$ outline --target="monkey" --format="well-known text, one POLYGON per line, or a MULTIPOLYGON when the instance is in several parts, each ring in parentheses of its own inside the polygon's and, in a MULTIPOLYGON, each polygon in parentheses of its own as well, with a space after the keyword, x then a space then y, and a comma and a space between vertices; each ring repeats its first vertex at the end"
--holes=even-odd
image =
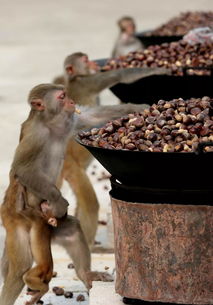
POLYGON ((47 223, 52 226, 55 227, 57 227, 57 219, 55 218, 52 210, 51 207, 47 201, 43 201, 40 206, 41 207, 42 215, 43 218, 46 219, 47 223))
MULTIPOLYGON (((64 61, 64 81, 67 94, 74 99, 76 104, 83 105, 93 108, 98 104, 97 98, 100 92, 120 82, 130 83, 144 77, 155 74, 169 74, 170 70, 159 68, 137 68, 121 69, 112 71, 102 72, 98 71, 98 67, 94 62, 89 60, 87 54, 81 52, 77 52, 67 56, 64 61)), ((67 181, 74 193, 77 200, 76 216, 80 221, 82 229, 91 250, 92 249, 97 229, 98 221, 99 202, 93 187, 86 173, 86 170, 92 160, 91 154, 83 147, 76 142, 73 137, 72 137, 68 143, 65 155, 64 164, 58 184, 59 188, 62 184, 63 178, 67 181)), ((126 113, 127 109, 130 112, 134 111, 134 106, 129 105, 127 106, 120 106, 120 113, 115 111, 116 118, 126 113)), ((139 111, 149 106, 142 104, 138 106, 139 111)), ((113 111, 109 111, 108 116, 108 120, 112 119, 113 111)), ((103 113, 100 107, 99 112, 99 116, 103 113)))
POLYGON ((90 106, 97 105, 97 97, 104 89, 109 88, 119 83, 124 83, 128 84, 145 77, 158 74, 167 74, 171 72, 168 69, 162 68, 130 68, 120 69, 109 71, 104 72, 98 71, 98 66, 95 73, 95 69, 91 69, 91 67, 94 62, 89 60, 88 55, 82 52, 78 52, 67 56, 64 61, 64 80, 67 94, 72 97, 76 104, 85 105, 90 106))
POLYGON ((36 212, 36 215, 38 215, 42 217, 46 220, 48 224, 54 227, 57 227, 57 223, 58 223, 56 218, 53 213, 52 208, 47 201, 42 201, 40 205, 40 211, 39 209, 35 211, 33 208, 29 208, 29 206, 25 206, 25 209, 19 212, 23 215, 27 217, 33 216, 36 212))
MULTIPOLYGON (((99 70, 100 72, 100 66, 98 66, 97 62, 93 61, 89 61, 88 59, 88 74, 94 74, 98 72, 99 70)), ((53 83, 56 84, 66 85, 65 84, 65 80, 66 76, 62 75, 60 75, 58 76, 53 79, 53 83)), ((84 54, 80 52, 79 52, 77 53, 85 55, 84 54)), ((77 73, 78 75, 79 71, 77 68, 77 73)), ((65 62, 64 64, 64 69, 65 67, 65 62)), ((98 100, 98 96, 96 99, 98 100)), ((86 57, 87 55, 85 53, 86 57)), ((65 73, 66 75, 66 72, 65 73)))
POLYGON ((27 203, 26 192, 26 188, 22 185, 19 183, 18 185, 17 198, 15 206, 16 207, 16 211, 27 217, 31 216, 32 217, 35 212, 37 216, 39 215, 45 219, 46 219, 47 223, 53 226, 57 226, 57 219, 55 218, 52 210, 51 207, 47 201, 45 201, 41 202, 40 206, 40 210, 39 208, 35 211, 36 210, 31 207, 29 207, 27 203))
MULTIPOLYGON (((10 173, 10 183, 5 195, 4 201, 1 207, 1 216, 3 225, 6 230, 6 237, 4 255, 2 261, 2 265, 4 280, 1 296, 1 305, 13 305, 25 283, 33 291, 31 300, 25 304, 34 305, 48 290, 48 284, 52 276, 53 265, 50 244, 55 233, 57 242, 61 243, 60 232, 68 225, 70 234, 66 233, 69 244, 65 245, 74 262, 77 274, 83 281, 87 287, 92 287, 87 274, 90 270, 90 253, 79 223, 75 218, 67 215, 68 203, 55 184, 61 169, 65 149, 72 127, 72 118, 75 108, 74 102, 66 96, 63 86, 50 84, 41 84, 32 89, 28 99, 31 106, 31 110, 28 119, 28 123, 25 127, 25 131, 16 150, 10 173), (37 213, 43 201, 48 201, 53 215, 62 225, 58 224, 57 228, 59 233, 53 232, 53 227, 47 224, 46 220, 37 213), (23 200, 23 188, 26 189, 26 201, 31 210, 28 214, 23 215, 25 212, 23 200), (31 268, 34 259, 36 266, 31 268)), ((65 233, 62 238, 66 239, 65 233)))
POLYGON ((22 125, 20 141, 15 153, 10 172, 10 182, 5 195, 1 210, 2 223, 6 230, 5 247, 1 265, 4 282, 1 294, 1 305, 13 305, 25 284, 29 287, 31 298, 26 304, 33 305, 48 291, 48 284, 52 277, 53 267, 51 248, 51 242, 56 243, 64 247, 73 261, 77 275, 84 283, 87 289, 91 288, 92 280, 98 277, 106 279, 107 274, 91 271, 91 258, 90 251, 79 221, 73 216, 67 214, 68 203, 56 186, 57 180, 60 173, 67 144, 72 135, 83 129, 102 124, 110 118, 118 117, 124 113, 142 110, 141 105, 128 104, 124 105, 86 107, 82 106, 80 115, 74 114, 75 106, 72 100, 67 96, 63 86, 51 84, 41 84, 32 89, 28 98, 31 110, 27 119, 22 125), (52 215, 57 219, 57 226, 52 226, 41 216, 42 204, 47 202, 50 207, 52 215), (37 264, 32 268, 33 261, 37 264))
POLYGON ((117 23, 119 28, 119 35, 115 43, 111 56, 115 58, 115 57, 124 56, 128 54, 130 52, 140 51, 144 50, 144 47, 141 41, 136 37, 135 36, 136 26, 135 22, 133 18, 128 16, 123 16, 125 17, 120 18, 117 23))

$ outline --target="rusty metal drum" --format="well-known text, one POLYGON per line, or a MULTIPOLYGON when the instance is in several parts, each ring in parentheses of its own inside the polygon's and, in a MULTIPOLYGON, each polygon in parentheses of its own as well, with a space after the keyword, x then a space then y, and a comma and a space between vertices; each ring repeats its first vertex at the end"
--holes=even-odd
POLYGON ((213 304, 213 241, 212 237, 213 227, 213 207, 206 205, 196 205, 160 203, 155 204, 145 203, 138 203, 120 200, 111 196, 114 230, 115 248, 116 270, 116 292, 125 297, 155 302, 168 302, 176 304, 213 304))

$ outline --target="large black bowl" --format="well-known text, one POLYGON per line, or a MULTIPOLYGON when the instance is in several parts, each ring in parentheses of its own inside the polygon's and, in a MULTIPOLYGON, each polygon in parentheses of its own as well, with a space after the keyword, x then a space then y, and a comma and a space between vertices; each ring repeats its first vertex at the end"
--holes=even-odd
POLYGON ((175 41, 181 40, 184 37, 180 35, 166 36, 159 36, 148 34, 151 32, 149 31, 145 31, 143 32, 136 33, 136 35, 135 36, 141 41, 145 48, 149 47, 151 45, 159 45, 166 42, 167 43, 169 43, 175 41))
POLYGON ((213 97, 213 77, 211 76, 186 75, 182 76, 158 75, 154 75, 139 80, 133 83, 129 84, 124 84, 120 83, 110 88, 114 95, 119 98, 122 102, 127 103, 146 103, 151 105, 160 99, 169 100, 176 98, 180 98, 187 99, 192 97, 199 98, 205 96, 213 97))
MULTIPOLYGON (((213 183, 211 177, 213 170, 213 152, 204 152, 202 147, 196 152, 180 153, 176 152, 172 153, 149 152, 145 152, 122 150, 112 150, 84 145, 77 136, 76 140, 87 149, 91 152, 91 153, 103 166, 106 170, 123 184, 128 185, 141 186, 151 188, 184 189, 209 189, 209 190, 213 189, 213 183)), ((207 144, 212 146, 213 142, 207 144)))
MULTIPOLYGON (((201 76, 197 75, 191 75, 187 74, 190 68, 183 69, 184 73, 184 76, 164 75, 155 75, 144 78, 129 84, 120 83, 110 88, 113 94, 118 98, 124 103, 134 103, 139 104, 143 103, 150 104, 156 103, 159 99, 170 100, 176 98, 188 99, 192 97, 199 98, 206 96, 213 97, 213 67, 209 67, 205 69, 208 69, 212 75, 205 75, 201 76)), ((106 65, 108 58, 94 60, 102 67, 106 65)), ((197 69, 201 70, 206 68, 199 67, 192 69, 197 69)))

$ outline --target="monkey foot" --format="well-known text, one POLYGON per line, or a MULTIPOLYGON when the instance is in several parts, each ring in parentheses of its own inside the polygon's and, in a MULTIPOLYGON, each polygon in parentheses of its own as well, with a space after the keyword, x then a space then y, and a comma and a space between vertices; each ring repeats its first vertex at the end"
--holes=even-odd
POLYGON ((25 302, 25 305, 33 305, 37 303, 41 298, 43 295, 44 294, 39 291, 34 291, 36 290, 30 292, 34 292, 35 293, 31 295, 33 295, 31 299, 30 300, 25 302))
POLYGON ((111 275, 107 272, 105 272, 91 271, 87 273, 88 277, 89 280, 92 281, 97 281, 110 282, 114 281, 114 279, 112 275, 111 275))

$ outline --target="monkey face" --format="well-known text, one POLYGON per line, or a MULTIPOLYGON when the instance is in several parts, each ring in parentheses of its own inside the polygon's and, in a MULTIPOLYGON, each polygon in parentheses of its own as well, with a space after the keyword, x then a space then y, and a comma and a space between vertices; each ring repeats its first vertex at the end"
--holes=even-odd
POLYGON ((100 70, 100 68, 96 62, 94 61, 89 61, 89 68, 90 74, 94 74, 100 70))
POLYGON ((129 21, 125 20, 127 21, 123 21, 121 25, 121 30, 127 34, 131 36, 132 35, 135 33, 135 24, 131 21, 127 20, 129 21))
POLYGON ((66 111, 72 113, 75 111, 75 105, 74 101, 70 98, 68 98, 65 91, 62 90, 55 93, 56 100, 56 103, 58 103, 59 107, 64 109, 66 111))
POLYGON ((90 62, 87 55, 85 55, 80 57, 79 57, 76 62, 75 70, 77 73, 75 74, 86 75, 90 74, 90 62))
POLYGON ((67 97, 66 92, 63 90, 54 90, 50 95, 46 97, 47 99, 47 111, 49 111, 52 113, 58 114, 59 113, 63 110, 70 113, 74 113, 75 109, 75 104, 73 100, 67 97))

